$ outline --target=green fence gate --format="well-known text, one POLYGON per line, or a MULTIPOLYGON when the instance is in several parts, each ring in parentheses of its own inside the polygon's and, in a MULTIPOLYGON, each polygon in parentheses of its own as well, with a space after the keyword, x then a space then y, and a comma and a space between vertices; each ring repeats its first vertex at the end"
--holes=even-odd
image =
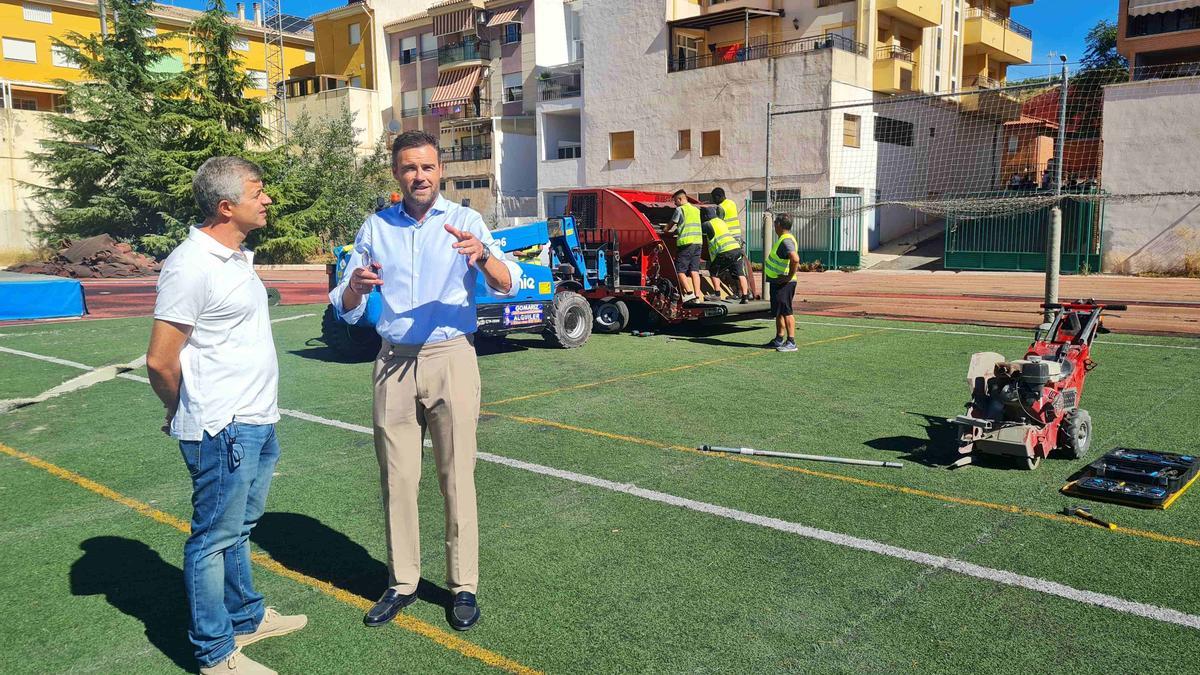
MULTIPOLYGON (((862 208, 862 196, 836 196, 773 201, 773 213, 789 213, 793 219, 792 233, 797 241, 801 262, 821 262, 826 268, 857 267, 861 264, 860 247, 862 208)), ((758 263, 763 261, 763 239, 762 216, 765 210, 765 201, 748 201, 741 215, 748 252, 752 261, 758 263)))
MULTIPOLYGON (((946 224, 944 268, 956 270, 1019 271, 1044 271, 1046 263, 1045 249, 1050 216, 1050 206, 1039 210, 978 219, 963 220, 947 217, 946 224)), ((1061 273, 1096 272, 1100 271, 1104 219, 1102 199, 1080 199, 1067 197, 1063 204, 1061 251, 1061 273)))

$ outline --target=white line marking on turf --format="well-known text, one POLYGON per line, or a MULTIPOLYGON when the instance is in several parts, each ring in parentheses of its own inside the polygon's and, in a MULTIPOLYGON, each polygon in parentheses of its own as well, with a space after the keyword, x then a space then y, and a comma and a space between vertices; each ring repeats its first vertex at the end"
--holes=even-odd
MULTIPOLYGON (((905 332, 996 338, 1017 339, 1029 342, 1030 338, 1026 336, 1006 334, 998 334, 961 331, 908 328, 885 326, 875 326, 833 322, 802 321, 796 320, 796 325, 811 325, 855 328, 860 329, 872 329, 905 332)), ((1200 346, 1172 345, 1141 343, 1118 342, 1103 340, 1094 340, 1098 344, 1138 347, 1200 351, 1200 346)), ((757 318, 754 322, 762 322, 773 323, 774 319, 767 319, 757 318)))
POLYGON ((280 318, 271 320, 272 324, 300 319, 305 318, 314 317, 317 315, 313 313, 302 314, 293 316, 280 318))
MULTIPOLYGON (((982 580, 1025 589, 1119 612, 1194 629, 1200 629, 1200 617, 1173 609, 1127 600, 1115 596, 1080 589, 1043 579, 974 564, 956 559, 893 546, 872 540, 806 526, 801 524, 637 487, 629 483, 619 483, 605 479, 532 463, 486 452, 477 452, 477 458, 483 461, 633 496, 643 499, 792 534, 819 541, 915 563, 934 569, 945 569, 982 580)), ((373 433, 367 427, 282 408, 281 413, 298 419, 365 434, 373 433)), ((0 351, 91 371, 89 366, 61 359, 0 347, 0 351)), ((145 378, 124 374, 127 379, 148 382, 145 378)))

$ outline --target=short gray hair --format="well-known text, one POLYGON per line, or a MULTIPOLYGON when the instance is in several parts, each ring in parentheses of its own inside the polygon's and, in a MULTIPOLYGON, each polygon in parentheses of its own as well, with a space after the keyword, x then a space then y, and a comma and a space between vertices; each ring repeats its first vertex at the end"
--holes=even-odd
POLYGON ((209 218, 216 216, 220 201, 239 202, 244 195, 244 182, 247 178, 261 181, 262 171, 258 165, 242 158, 233 156, 216 156, 205 161, 198 169, 192 182, 193 196, 204 217, 209 218))

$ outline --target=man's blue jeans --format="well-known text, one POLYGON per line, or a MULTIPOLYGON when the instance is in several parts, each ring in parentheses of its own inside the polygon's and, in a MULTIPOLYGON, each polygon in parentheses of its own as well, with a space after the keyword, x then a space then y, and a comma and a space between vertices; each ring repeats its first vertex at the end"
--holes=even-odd
POLYGON ((184 547, 184 577, 190 608, 189 638, 196 648, 196 657, 203 668, 224 661, 235 649, 234 634, 253 633, 264 616, 263 598, 252 586, 249 534, 264 512, 269 487, 279 452, 274 425, 250 425, 234 421, 215 436, 205 433, 202 441, 180 441, 180 449, 193 481, 191 533, 184 547))

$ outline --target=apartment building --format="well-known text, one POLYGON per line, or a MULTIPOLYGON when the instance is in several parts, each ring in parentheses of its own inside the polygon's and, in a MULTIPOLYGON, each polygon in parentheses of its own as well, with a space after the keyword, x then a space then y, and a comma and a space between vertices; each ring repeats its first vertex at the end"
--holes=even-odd
POLYGON ((1200 74, 1196 65, 1200 60, 1200 0, 1120 0, 1118 18, 1118 51, 1128 59, 1134 79, 1146 77, 1190 76, 1200 74))
MULTIPOLYGON (((40 0, 36 2, 0 0, 0 119, 0 233, 0 250, 25 251, 33 245, 31 233, 36 225, 37 204, 27 185, 38 183, 38 175, 28 160, 28 153, 39 149, 39 141, 47 136, 45 117, 59 108, 63 90, 55 81, 80 81, 82 72, 52 41, 65 40, 70 32, 93 36, 102 32, 98 4, 91 0, 40 0)), ((233 45, 252 81, 245 93, 246 97, 267 97, 273 94, 268 78, 261 3, 248 4, 237 3, 230 19, 238 28, 239 39, 233 45)), ((171 34, 163 45, 174 51, 154 66, 161 72, 182 72, 190 60, 192 51, 187 28, 202 14, 197 11, 157 4, 151 12, 157 34, 171 34)), ((282 54, 285 71, 293 78, 315 73, 314 39, 309 22, 295 17, 285 17, 282 54)))
MULTIPOLYGON (((3 99, 17 109, 47 111, 56 109, 62 89, 54 85, 54 80, 79 81, 80 71, 53 43, 53 39, 66 40, 69 33, 97 34, 101 32, 98 4, 90 0, 40 0, 36 3, 17 0, 0 0, 0 78, 8 92, 3 99)), ((239 40, 234 45, 254 86, 246 91, 246 96, 269 96, 261 4, 256 2, 248 6, 239 2, 231 19, 239 29, 239 40)), ((157 5, 151 13, 156 23, 156 33, 173 35, 162 45, 174 51, 156 66, 162 72, 181 72, 190 61, 192 48, 186 30, 202 12, 165 5, 157 5)), ((285 23, 284 46, 285 70, 295 77, 314 71, 315 57, 311 25, 305 20, 292 17, 285 23)))
MULTIPOLYGON (((1032 50, 1031 33, 1011 19, 1010 9, 1028 0, 668 0, 664 3, 629 0, 581 0, 581 41, 606 47, 588 52, 582 93, 580 181, 583 186, 619 185, 705 193, 718 184, 736 201, 762 196, 767 103, 819 108, 852 102, 886 101, 888 95, 989 90, 1005 82, 1009 65, 1029 62, 1032 50)), ((913 176, 927 176, 941 149, 955 137, 990 138, 1005 120, 1019 115, 1019 104, 975 92, 947 104, 887 108, 887 116, 872 110, 828 111, 775 120, 776 140, 787 145, 789 152, 773 152, 772 187, 807 196, 859 195, 869 202, 890 190, 923 195, 944 190, 948 186, 913 182, 913 176), (899 175, 908 182, 900 187, 885 183, 899 175), (961 125, 977 125, 987 129, 962 130, 961 125), (877 170, 882 164, 891 168, 892 174, 877 170)), ((912 212, 894 209, 874 214, 862 242, 884 242, 923 222, 912 212)), ((987 185, 998 179, 999 163, 989 142, 977 164, 987 185)), ((561 161, 542 154, 543 165, 561 161)))
POLYGON ((394 131, 424 130, 439 136, 445 168, 443 193, 479 211, 491 225, 504 226, 537 217, 537 135, 535 124, 537 98, 535 77, 542 65, 564 63, 568 60, 563 0, 451 0, 386 25, 393 96, 394 131))

